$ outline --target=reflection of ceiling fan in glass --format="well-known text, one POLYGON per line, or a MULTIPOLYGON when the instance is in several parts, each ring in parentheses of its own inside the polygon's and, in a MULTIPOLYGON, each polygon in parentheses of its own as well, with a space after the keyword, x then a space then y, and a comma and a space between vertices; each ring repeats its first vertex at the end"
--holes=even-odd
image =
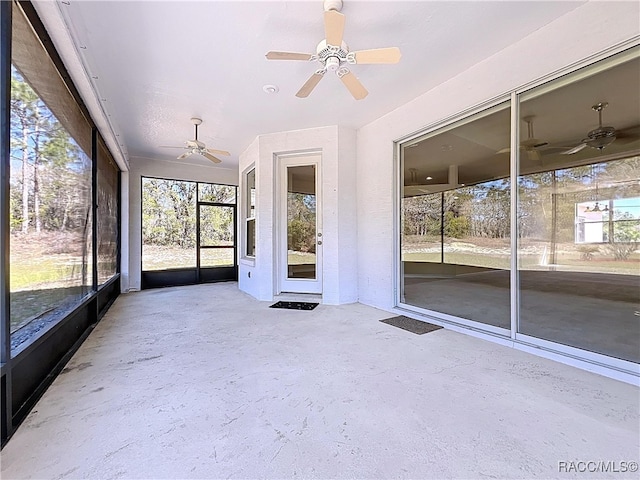
POLYGON ((608 106, 608 102, 601 102, 591 107, 594 111, 598 112, 599 120, 599 127, 593 130, 588 133, 586 138, 582 139, 578 145, 567 150, 561 153, 567 155, 571 155, 576 153, 587 147, 601 151, 615 141, 620 139, 624 139, 628 141, 640 140, 640 136, 636 131, 634 135, 632 131, 638 130, 638 126, 623 130, 617 130, 611 126, 602 126, 602 110, 608 106))
MULTIPOLYGON (((536 138, 535 139, 533 121, 535 117, 532 115, 521 118, 527 125, 527 139, 520 141, 520 151, 526 153, 527 157, 530 161, 537 162, 541 160, 541 156, 545 154, 558 153, 558 148, 548 148, 549 142, 536 138)), ((497 154, 509 153, 511 149, 508 147, 498 151, 497 154)))

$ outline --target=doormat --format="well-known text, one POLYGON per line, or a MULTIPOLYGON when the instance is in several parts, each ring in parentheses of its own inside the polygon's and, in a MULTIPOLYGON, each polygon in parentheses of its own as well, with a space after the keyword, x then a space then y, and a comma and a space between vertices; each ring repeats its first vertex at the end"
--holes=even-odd
POLYGON ((388 324, 408 331, 420 335, 434 331, 443 328, 443 327, 435 325, 429 323, 404 316, 398 316, 380 320, 380 322, 388 324))
POLYGON ((278 301, 278 302, 270 306, 270 308, 295 309, 293 310, 313 310, 319 303, 305 302, 298 302, 278 301))

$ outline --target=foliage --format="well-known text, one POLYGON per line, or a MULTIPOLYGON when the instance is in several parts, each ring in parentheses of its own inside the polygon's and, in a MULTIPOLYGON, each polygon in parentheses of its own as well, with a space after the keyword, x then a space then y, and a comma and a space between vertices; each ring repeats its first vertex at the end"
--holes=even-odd
POLYGON ((288 249, 301 252, 315 253, 316 241, 316 196, 311 194, 295 193, 290 192, 288 195, 287 214, 288 220, 288 249))
POLYGON ((143 244, 164 246, 175 245, 182 248, 195 247, 196 235, 195 231, 196 221, 195 215, 196 201, 196 183, 192 182, 143 178, 142 200, 143 244))
POLYGON ((595 254, 599 252, 599 247, 594 245, 581 245, 576 248, 580 254, 580 259, 589 261, 593 259, 595 254))
POLYGON ((12 233, 28 234, 33 228, 36 232, 49 231, 77 231, 84 235, 90 212, 91 184, 91 165, 89 159, 42 100, 38 96, 15 68, 13 68, 11 82, 11 152, 10 227, 12 233))
MULTIPOLYGON (((196 245, 196 191, 200 196, 200 200, 215 203, 235 203, 235 187, 186 181, 144 178, 142 184, 142 237, 144 247, 177 247, 181 249, 194 249, 196 245)), ((208 205, 200 205, 200 246, 216 246, 233 245, 235 237, 234 208, 230 206, 208 205)), ((145 269, 149 266, 145 261, 145 269)))
POLYGON ((633 216, 627 212, 618 213, 614 211, 614 217, 618 220, 614 225, 614 241, 607 245, 607 250, 613 255, 616 260, 627 260, 635 250, 637 250, 640 239, 640 220, 635 220, 633 216))
POLYGON ((454 212, 450 211, 447 211, 444 218, 445 222, 444 234, 448 237, 460 239, 468 236, 470 229, 470 222, 468 218, 464 216, 455 216, 454 212))

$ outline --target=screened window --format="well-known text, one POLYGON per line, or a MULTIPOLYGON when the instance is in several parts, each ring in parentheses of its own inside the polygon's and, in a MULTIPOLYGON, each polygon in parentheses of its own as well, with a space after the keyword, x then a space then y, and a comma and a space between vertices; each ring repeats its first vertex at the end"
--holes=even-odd
POLYGON ((180 268, 196 268, 196 183, 192 182, 149 178, 142 178, 142 270, 162 270, 180 268))
POLYGON ((119 171, 111 155, 102 140, 98 142, 97 175, 97 250, 98 262, 97 266, 98 278, 98 284, 102 285, 117 273, 118 249, 118 193, 119 171))
POLYGON ((146 272, 177 269, 194 269, 216 267, 227 267, 235 265, 236 200, 237 190, 236 186, 153 178, 142 178, 142 270, 146 272))
POLYGON ((20 346, 71 311, 92 288, 92 196, 91 169, 92 132, 90 126, 18 5, 13 2, 10 145, 10 296, 12 348, 20 346))

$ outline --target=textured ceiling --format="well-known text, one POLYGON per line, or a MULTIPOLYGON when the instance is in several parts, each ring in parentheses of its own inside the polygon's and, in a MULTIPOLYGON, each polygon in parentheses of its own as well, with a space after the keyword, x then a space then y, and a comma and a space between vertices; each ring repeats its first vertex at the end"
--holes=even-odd
MULTIPOLYGON (((316 68, 316 63, 266 60, 264 54, 270 50, 315 53, 316 44, 324 38, 322 1, 213 1, 209 2, 165 1, 72 1, 57 2, 57 8, 38 8, 42 16, 58 14, 72 39, 79 57, 126 156, 168 160, 175 159, 176 150, 164 149, 159 145, 180 145, 193 136, 192 116, 203 118, 199 137, 208 147, 231 151, 231 157, 224 157, 223 168, 237 168, 239 154, 260 134, 338 124, 358 128, 387 113, 576 8, 585 2, 498 1, 464 2, 344 1, 342 12, 346 17, 344 39, 352 51, 398 45, 403 53, 399 65, 356 65, 351 68, 370 93, 363 101, 354 100, 336 76, 328 74, 306 100, 294 95, 316 68), (278 85, 279 94, 264 93, 263 85, 278 85)), ((183 162, 214 166, 208 160, 194 155, 183 162)), ((61 32, 51 31, 54 42, 61 32)))

